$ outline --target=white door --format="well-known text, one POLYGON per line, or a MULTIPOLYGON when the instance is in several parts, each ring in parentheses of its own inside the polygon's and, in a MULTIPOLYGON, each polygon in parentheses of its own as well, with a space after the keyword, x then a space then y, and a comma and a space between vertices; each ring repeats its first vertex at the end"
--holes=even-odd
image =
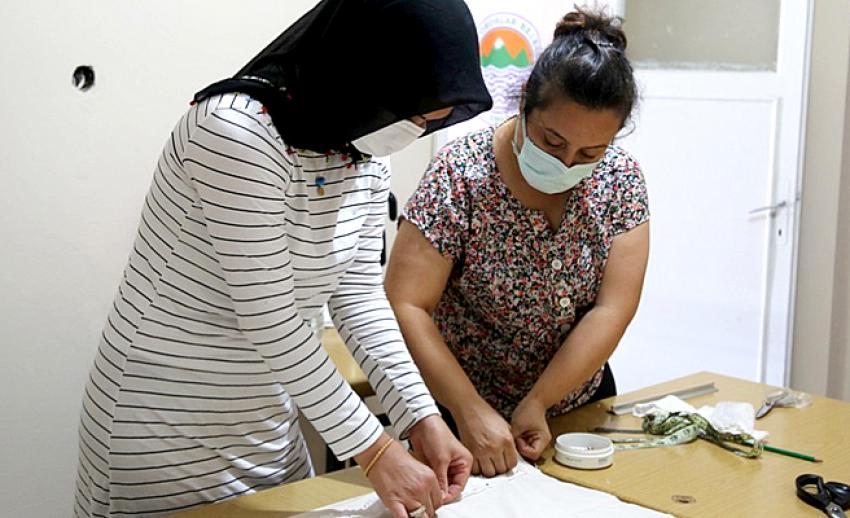
MULTIPOLYGON (((649 188, 652 232, 650 262, 640 310, 611 362, 621 390, 705 370, 784 386, 788 380, 803 122, 811 2, 802 0, 775 0, 757 5, 757 30, 744 30, 736 42, 728 22, 707 28, 714 36, 704 43, 702 63, 684 65, 669 54, 652 66, 638 69, 643 98, 634 133, 620 142, 642 163, 649 188), (767 49, 767 60, 753 48, 767 49)), ((651 19, 668 35, 676 30, 676 20, 665 20, 663 8, 651 19)), ((648 2, 626 0, 626 27, 629 31, 629 13, 649 7, 648 2)), ((651 58, 653 41, 637 51, 651 58)), ((699 39, 699 29, 682 38, 699 39)), ((743 11, 753 2, 737 3, 743 11)), ((716 2, 737 9, 731 2, 716 2)))

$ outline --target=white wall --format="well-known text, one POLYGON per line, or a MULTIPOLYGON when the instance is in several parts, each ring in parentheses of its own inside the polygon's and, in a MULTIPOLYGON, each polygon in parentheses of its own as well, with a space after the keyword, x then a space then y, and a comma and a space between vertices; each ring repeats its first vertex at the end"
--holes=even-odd
MULTIPOLYGON (((833 357, 831 362, 830 383, 827 391, 834 396, 850 402, 850 80, 847 86, 844 134, 840 209, 838 241, 839 247, 836 268, 839 273, 834 301, 833 344, 833 357)), ((847 69, 850 71, 850 62, 847 69)))
POLYGON ((35 0, 0 3, 0 67, 2 71, 0 169, 4 183, 0 193, 0 294, 0 430, 3 466, 0 476, 0 516, 53 518, 70 515, 76 466, 78 415, 84 382, 96 349, 97 339, 133 239, 140 209, 160 148, 196 90, 233 72, 298 16, 314 4, 314 0, 263 1, 157 0, 78 0, 73 2, 35 0), (95 66, 97 85, 87 94, 71 88, 71 72, 81 63, 95 66))
POLYGON ((819 0, 815 2, 810 79, 806 127, 805 168, 802 196, 797 287, 795 311, 791 382, 793 387, 850 401, 850 333, 847 328, 850 320, 850 259, 848 217, 850 198, 850 97, 847 90, 850 74, 850 3, 819 0))
MULTIPOLYGON (((431 159, 437 150, 433 148, 440 138, 434 136, 421 139, 402 151, 391 156, 392 173, 391 188, 398 201, 398 210, 399 216, 405 204, 415 190, 431 159)), ((387 230, 387 248, 391 250, 395 235, 397 223, 388 223, 387 230)))
POLYGON ((850 81, 848 81, 846 97, 844 135, 841 171, 841 180, 837 237, 837 242, 835 291, 833 295, 833 317, 831 333, 831 354, 827 393, 834 397, 850 401, 850 81))

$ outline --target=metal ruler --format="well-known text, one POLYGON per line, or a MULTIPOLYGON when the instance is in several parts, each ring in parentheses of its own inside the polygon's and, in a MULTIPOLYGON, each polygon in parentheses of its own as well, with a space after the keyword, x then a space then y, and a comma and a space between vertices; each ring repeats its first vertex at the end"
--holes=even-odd
POLYGON ((670 395, 676 396, 683 400, 716 392, 718 391, 713 381, 704 384, 690 387, 667 393, 647 397, 637 400, 615 404, 610 407, 608 411, 616 415, 623 415, 631 413, 635 405, 645 403, 656 401, 670 395))

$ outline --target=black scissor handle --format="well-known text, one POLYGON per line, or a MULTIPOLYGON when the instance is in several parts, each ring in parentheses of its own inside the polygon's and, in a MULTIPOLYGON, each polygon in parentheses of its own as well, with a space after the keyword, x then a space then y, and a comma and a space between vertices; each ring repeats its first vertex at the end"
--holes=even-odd
POLYGON ((817 508, 824 509, 831 501, 831 497, 825 485, 822 477, 814 474, 804 474, 797 477, 795 481, 798 497, 805 502, 817 508), (810 490, 813 486, 815 491, 810 490))
POLYGON ((844 483, 831 481, 823 484, 831 496, 832 501, 844 509, 850 508, 850 485, 844 483))

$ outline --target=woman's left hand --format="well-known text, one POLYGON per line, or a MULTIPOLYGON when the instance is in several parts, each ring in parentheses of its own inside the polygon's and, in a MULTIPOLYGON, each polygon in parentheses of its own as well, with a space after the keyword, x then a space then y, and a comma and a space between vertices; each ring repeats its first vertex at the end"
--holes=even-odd
POLYGON ((470 475, 473 459, 471 454, 452 433, 439 415, 432 415, 422 419, 411 428, 409 435, 414 457, 430 467, 436 475, 443 497, 443 503, 451 502, 458 498, 465 486, 470 475))
POLYGON ((548 446, 552 437, 546 418, 546 407, 537 399, 529 395, 522 400, 513 412, 511 422, 511 429, 516 443, 517 451, 524 457, 533 461, 539 459, 543 452, 548 446))

